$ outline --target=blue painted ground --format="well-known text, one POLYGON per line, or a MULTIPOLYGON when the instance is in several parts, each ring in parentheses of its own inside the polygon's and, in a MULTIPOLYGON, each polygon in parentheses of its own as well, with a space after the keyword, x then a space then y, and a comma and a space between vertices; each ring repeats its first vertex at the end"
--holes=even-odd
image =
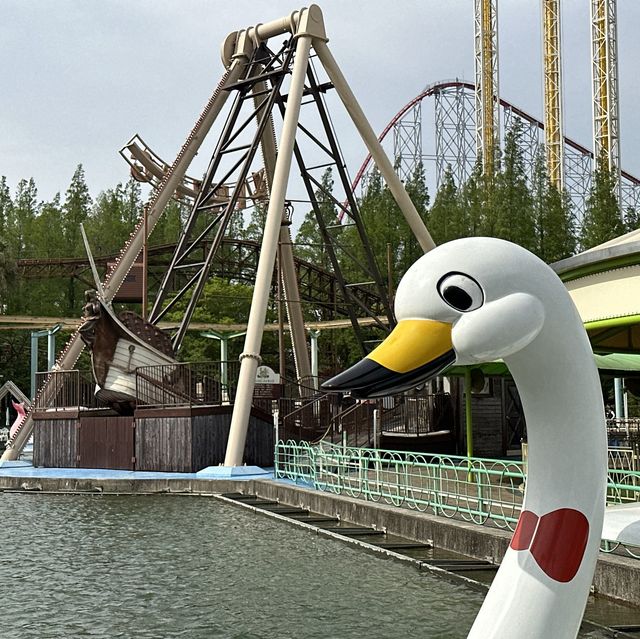
POLYGON ((274 479, 273 469, 263 469, 255 467, 236 467, 234 473, 230 468, 211 467, 195 473, 183 473, 97 469, 73 468, 34 468, 29 461, 6 461, 0 463, 0 476, 33 478, 92 479, 126 479, 130 480, 161 479, 232 479, 236 480, 263 479, 274 479))

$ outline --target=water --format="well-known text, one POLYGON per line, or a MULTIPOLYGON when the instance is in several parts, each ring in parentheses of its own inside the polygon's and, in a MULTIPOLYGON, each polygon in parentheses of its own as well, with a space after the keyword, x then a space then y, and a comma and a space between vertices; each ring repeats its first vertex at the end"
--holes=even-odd
POLYGON ((338 639, 385 638, 414 636, 452 639, 465 637, 483 600, 483 593, 402 564, 211 499, 171 496, 61 496, 0 493, 0 516, 5 543, 0 575, 3 639, 121 638, 150 639, 186 638, 191 639, 338 639))

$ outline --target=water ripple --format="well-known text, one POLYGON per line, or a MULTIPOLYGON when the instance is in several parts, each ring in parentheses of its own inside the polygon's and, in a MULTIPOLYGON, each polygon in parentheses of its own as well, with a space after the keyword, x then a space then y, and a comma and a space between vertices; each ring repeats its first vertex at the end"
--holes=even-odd
POLYGON ((411 567, 364 553, 354 548, 211 499, 170 496, 54 496, 0 493, 0 515, 7 544, 0 570, 4 624, 2 639, 172 639, 379 639, 414 636, 448 639, 465 637, 482 600, 482 594, 420 572, 411 567))

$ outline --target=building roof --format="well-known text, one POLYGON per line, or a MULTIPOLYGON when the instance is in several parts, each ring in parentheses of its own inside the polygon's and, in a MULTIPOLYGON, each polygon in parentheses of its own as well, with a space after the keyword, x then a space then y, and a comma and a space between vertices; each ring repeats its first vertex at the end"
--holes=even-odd
POLYGON ((640 228, 569 258, 551 265, 565 283, 582 319, 596 354, 640 354, 640 228))

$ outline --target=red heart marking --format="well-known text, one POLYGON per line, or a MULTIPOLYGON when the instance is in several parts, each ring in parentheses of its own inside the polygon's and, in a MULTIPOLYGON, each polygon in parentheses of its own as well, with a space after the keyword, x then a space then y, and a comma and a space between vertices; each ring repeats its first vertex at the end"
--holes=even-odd
POLYGON ((579 570, 585 551, 589 530, 589 522, 584 514, 574 509, 562 508, 546 514, 541 517, 528 510, 522 511, 510 545, 515 550, 529 550, 540 567, 548 576, 556 581, 564 583, 571 581, 579 570))

